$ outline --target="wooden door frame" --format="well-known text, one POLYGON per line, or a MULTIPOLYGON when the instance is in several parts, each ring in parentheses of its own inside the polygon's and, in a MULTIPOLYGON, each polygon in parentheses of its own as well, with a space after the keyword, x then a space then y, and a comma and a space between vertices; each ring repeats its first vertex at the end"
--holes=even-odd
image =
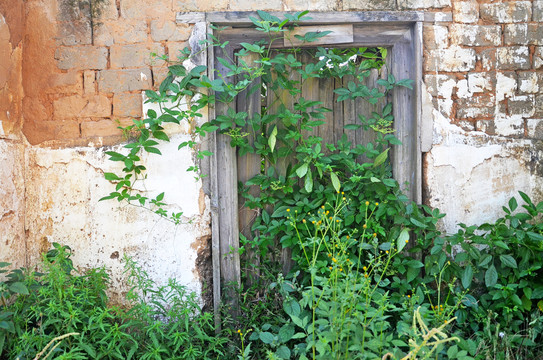
MULTIPOLYGON (((402 88, 395 88, 392 95, 395 134, 404 145, 395 148, 392 164, 394 177, 402 184, 408 182, 410 186, 406 193, 410 199, 420 203, 422 196, 422 153, 421 149, 422 109, 421 93, 422 75, 422 26, 424 19, 424 14, 420 12, 316 12, 306 15, 312 19, 303 21, 299 25, 353 24, 355 29, 353 46, 384 46, 389 48, 388 54, 391 58, 391 73, 398 79, 413 79, 413 90, 402 88)), ((226 135, 213 133, 207 141, 206 147, 214 154, 203 167, 210 175, 206 185, 211 199, 212 231, 213 291, 215 316, 218 319, 222 285, 230 283, 240 284, 239 235, 236 149, 230 146, 230 138, 226 135)), ((210 48, 207 55, 209 77, 213 80, 216 68, 223 73, 227 71, 216 59, 219 51, 233 53, 233 46, 250 39, 252 23, 249 16, 259 18, 255 12, 217 12, 203 14, 203 19, 206 23, 208 32, 216 35, 210 24, 229 27, 221 35, 221 40, 231 40, 230 44, 224 49, 210 48)), ((216 115, 222 113, 228 105, 218 103, 209 109, 209 119, 214 119, 216 115)), ((273 12, 271 14, 280 17, 285 13, 273 12)))

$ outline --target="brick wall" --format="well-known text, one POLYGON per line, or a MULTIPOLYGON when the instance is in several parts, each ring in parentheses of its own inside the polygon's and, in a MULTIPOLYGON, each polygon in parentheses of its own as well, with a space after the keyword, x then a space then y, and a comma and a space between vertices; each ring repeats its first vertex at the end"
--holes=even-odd
POLYGON ((251 10, 256 9, 283 10, 326 10, 349 11, 372 10, 422 10, 432 13, 424 27, 424 79, 435 107, 454 123, 466 130, 479 130, 489 134, 512 137, 543 138, 543 96, 539 93, 543 85, 543 27, 539 26, 543 18, 543 1, 501 1, 401 0, 397 2, 386 0, 360 0, 296 2, 223 1, 127 0, 110 0, 103 3, 99 19, 90 19, 88 8, 72 9, 67 0, 37 0, 27 4, 27 35, 24 75, 28 89, 25 101, 25 135, 32 144, 55 140, 68 144, 82 144, 98 137, 112 137, 109 142, 119 141, 116 125, 112 118, 127 124, 131 117, 141 117, 141 90, 150 88, 159 82, 163 70, 161 62, 151 58, 150 53, 167 54, 172 60, 187 43, 191 29, 190 25, 174 23, 176 11, 251 10), (38 24, 45 30, 35 31, 34 24, 38 24))

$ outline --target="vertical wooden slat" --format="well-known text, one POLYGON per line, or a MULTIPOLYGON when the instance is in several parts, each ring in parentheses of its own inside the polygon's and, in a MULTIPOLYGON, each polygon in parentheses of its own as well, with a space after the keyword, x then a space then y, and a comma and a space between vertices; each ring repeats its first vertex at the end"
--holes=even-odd
POLYGON ((335 136, 334 135, 334 95, 333 91, 335 82, 334 78, 319 78, 319 100, 323 102, 322 106, 331 110, 333 110, 329 112, 325 113, 326 120, 325 118, 326 123, 319 128, 319 135, 323 140, 323 148, 325 153, 330 153, 326 149, 324 145, 330 143, 334 143, 335 136))
MULTIPOLYGON (((418 150, 419 140, 419 136, 417 124, 417 114, 416 95, 412 90, 401 87, 393 90, 394 113, 396 134, 403 145, 394 147, 393 169, 393 173, 396 179, 400 184, 406 195, 411 199, 416 201, 420 201, 420 176, 416 167, 420 160, 420 154, 418 150), (408 182, 408 186, 403 185, 408 182)), ((404 40, 397 41, 393 47, 391 59, 391 71, 397 79, 412 79, 416 76, 417 62, 415 54, 414 47, 411 43, 414 34, 412 29, 405 34, 404 40)))
MULTIPOLYGON (((207 143, 208 149, 213 155, 208 159, 209 182, 212 231, 212 255, 213 277, 213 297, 214 319, 216 330, 220 331, 221 320, 220 317, 221 291, 220 239, 219 214, 219 196, 217 166, 217 144, 216 131, 209 134, 207 143)), ((208 69, 215 69, 215 58, 214 47, 208 48, 208 69)), ((215 107, 209 106, 208 111, 209 119, 215 119, 215 107)), ((210 70, 207 75, 213 79, 215 74, 210 70)), ((211 27, 207 25, 207 32, 212 33, 211 27)))
MULTIPOLYGON (((248 118, 253 118, 256 114, 260 115, 261 111, 261 82, 259 78, 253 82, 248 89, 238 95, 237 100, 238 111, 244 111, 248 113, 248 118)), ((237 161, 238 181, 244 184, 250 179, 259 174, 261 169, 261 156, 255 153, 248 153, 242 156, 238 154, 237 161)), ((253 240, 253 235, 251 229, 255 219, 259 214, 258 209, 251 209, 245 206, 245 199, 241 196, 238 197, 239 207, 239 225, 240 231, 249 241, 253 240)), ((260 275, 260 258, 257 251, 251 248, 247 248, 243 256, 243 260, 246 265, 242 270, 247 274, 247 285, 251 285, 257 282, 260 275)), ((255 139, 255 130, 246 125, 243 130, 248 134, 246 138, 252 147, 255 139)), ((243 57, 247 65, 254 66, 254 61, 258 59, 257 55, 252 53, 243 57)), ((258 197, 261 189, 257 186, 250 186, 249 193, 253 196, 258 197)))
MULTIPOLYGON (((229 136, 218 133, 216 136, 216 171, 219 199, 219 215, 220 263, 221 283, 224 285, 240 285, 239 236, 237 181, 237 167, 236 150, 230 144, 231 140, 229 136)), ((231 314, 236 318, 239 310, 236 290, 230 287, 225 293, 226 299, 231 307, 231 314)), ((225 49, 215 48, 216 52, 216 57, 220 57, 233 59, 233 50, 227 46, 225 49)), ((230 105, 219 102, 215 104, 215 111, 217 116, 226 113, 230 105)), ((228 73, 228 69, 218 62, 215 62, 215 68, 219 73, 224 74, 228 73)))

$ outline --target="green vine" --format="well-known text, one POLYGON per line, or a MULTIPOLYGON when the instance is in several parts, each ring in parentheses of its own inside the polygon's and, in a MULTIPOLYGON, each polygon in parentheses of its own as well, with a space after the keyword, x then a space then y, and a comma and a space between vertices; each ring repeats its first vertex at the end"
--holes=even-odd
MULTIPOLYGON (((125 152, 108 151, 110 160, 123 163, 122 174, 106 173, 105 178, 115 184, 115 191, 100 200, 112 199, 147 208, 177 224, 181 222, 182 212, 167 212, 163 193, 151 199, 137 190, 136 183, 144 180, 146 170, 141 157, 143 152, 161 155, 158 142, 171 140, 163 128, 166 123, 180 124, 186 122, 192 130, 190 140, 180 143, 178 149, 188 147, 194 151, 198 160, 213 154, 200 148, 201 140, 209 133, 218 131, 231 137, 231 145, 238 148, 238 154, 257 153, 267 167, 264 173, 249 181, 245 186, 259 186, 263 192, 258 199, 241 189, 247 200, 245 206, 262 208, 273 203, 277 192, 292 193, 301 178, 305 192, 311 193, 320 179, 329 178, 337 192, 343 181, 326 153, 348 145, 322 145, 322 137, 304 135, 325 123, 325 113, 330 111, 319 100, 303 99, 301 88, 308 79, 352 76, 346 87, 334 89, 338 102, 362 98, 375 105, 396 86, 410 87, 410 80, 396 81, 392 74, 376 83, 383 89, 369 89, 364 83, 371 70, 385 67, 386 48, 333 49, 320 47, 310 50, 300 47, 292 47, 278 51, 272 46, 275 42, 289 36, 291 29, 299 24, 307 13, 285 14, 284 20, 259 10, 259 19, 251 17, 254 27, 265 35, 267 39, 256 43, 241 43, 242 49, 232 58, 217 58, 221 65, 228 70, 224 73, 199 65, 191 67, 187 65, 194 56, 188 48, 182 51, 177 62, 168 64, 168 74, 157 91, 146 90, 147 102, 158 104, 161 111, 148 110, 145 118, 121 129, 126 133, 134 134, 134 141, 124 146, 125 152), (263 107, 261 112, 250 114, 231 109, 200 125, 203 109, 218 102, 231 104, 240 93, 249 89, 253 91, 263 91, 274 99, 271 105, 263 107), (281 94, 286 92, 290 95, 292 106, 284 103, 281 94), (304 64, 300 61, 301 55, 310 56, 315 60, 304 64), (250 64, 245 60, 247 55, 257 56, 250 64), (264 85, 251 87, 257 79, 264 85)), ((386 105, 380 113, 374 112, 370 118, 361 117, 359 124, 347 125, 348 129, 371 128, 377 132, 377 147, 359 148, 353 154, 375 159, 375 167, 386 162, 389 144, 399 144, 398 140, 392 135, 392 105, 386 105)), ((208 34, 208 39, 202 41, 203 51, 209 47, 225 48, 229 43, 212 34, 208 34)), ((294 36, 305 45, 329 34, 324 31, 319 33, 313 32, 294 36)), ((187 169, 195 174, 197 180, 205 176, 197 164, 187 169)), ((214 28, 219 37, 222 29, 214 28)))

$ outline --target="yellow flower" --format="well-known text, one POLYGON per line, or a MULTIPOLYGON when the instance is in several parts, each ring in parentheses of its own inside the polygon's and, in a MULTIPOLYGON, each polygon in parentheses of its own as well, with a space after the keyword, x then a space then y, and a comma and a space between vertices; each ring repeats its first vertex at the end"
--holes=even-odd
POLYGON ((377 233, 373 233, 373 237, 377 237, 377 233))
POLYGON ((366 273, 364 273, 364 277, 367 278, 368 278, 368 274, 366 273))
POLYGON ((369 201, 366 201, 365 204, 367 207, 369 205, 369 201))
POLYGON ((405 240, 406 245, 409 241, 410 240, 405 240))
POLYGON ((312 224, 315 224, 315 221, 313 219, 312 224))
POLYGON ((343 197, 342 200, 346 200, 346 197, 343 197))
POLYGON ((367 270, 366 266, 364 266, 363 269, 365 272, 367 270))
POLYGON ((407 297, 410 298, 412 296, 408 294, 407 297))
POLYGON ((344 192, 341 192, 342 195, 344 195, 344 192))
POLYGON ((379 204, 379 202, 376 202, 375 205, 378 206, 379 204))
POLYGON ((365 224, 363 224, 363 228, 366 229, 367 227, 367 225, 365 224))
POLYGON ((344 270, 341 268, 338 270, 341 272, 344 270))
POLYGON ((304 218, 302 221, 305 225, 306 221, 304 218))
POLYGON ((329 268, 329 270, 332 270, 333 269, 331 265, 329 268))
POLYGON ((341 221, 339 219, 335 221, 338 223, 341 221))
POLYGON ((333 258, 332 257, 332 261, 335 263, 337 263, 337 259, 333 258))
POLYGON ((323 209, 326 207, 323 205, 320 207, 323 209))
POLYGON ((328 257, 332 257, 332 254, 330 253, 328 253, 328 257))
POLYGON ((384 252, 386 252, 387 255, 389 252, 388 250, 384 252))
POLYGON ((285 211, 290 212, 290 209, 289 208, 285 211))

